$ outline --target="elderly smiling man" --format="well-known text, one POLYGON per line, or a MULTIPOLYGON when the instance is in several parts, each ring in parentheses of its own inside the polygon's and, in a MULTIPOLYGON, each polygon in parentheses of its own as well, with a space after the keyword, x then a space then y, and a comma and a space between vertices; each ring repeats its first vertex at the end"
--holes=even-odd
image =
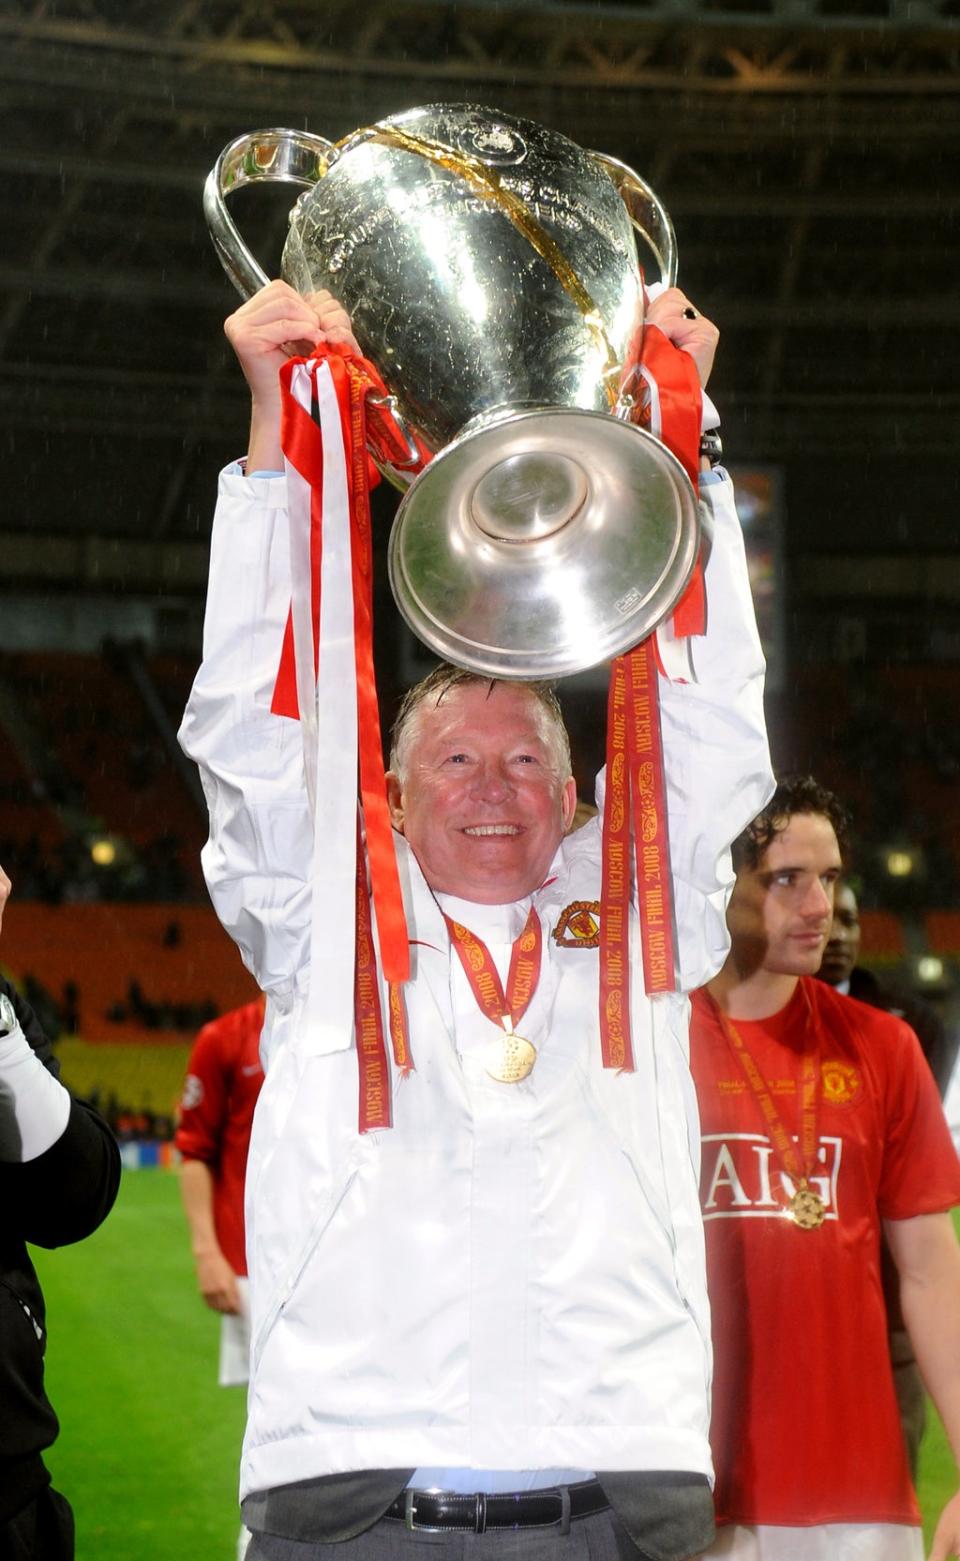
MULTIPOLYGON (((254 1557, 286 1561, 423 1553, 673 1561, 698 1553, 712 1535, 708 1409, 711 1360, 698 1189, 698 1130, 687 1056, 687 999, 678 991, 647 998, 639 965, 630 971, 634 1050, 632 1071, 603 1066, 598 997, 601 822, 566 835, 576 802, 564 725, 550 691, 441 669, 410 695, 397 724, 388 788, 413 966, 404 993, 414 1071, 391 1068, 392 1125, 358 1133, 358 1046, 311 1047, 307 1019, 314 844, 300 729, 268 708, 291 591, 276 382, 285 342, 349 341, 349 321, 326 294, 304 299, 275 282, 239 310, 226 327, 254 396, 249 459, 224 475, 214 530, 204 656, 181 736, 201 767, 212 816, 205 866, 215 905, 268 995, 266 1082, 259 1101, 247 1177, 254 1348, 241 1491, 254 1557)), ((687 991, 712 977, 725 958, 729 843, 762 803, 771 784, 761 704, 762 665, 730 483, 721 472, 704 479, 709 632, 693 644, 687 680, 660 684, 680 986, 687 991)), ((717 332, 673 289, 649 313, 707 376, 717 332)))
POLYGON ((396 725, 388 787, 392 823, 403 833, 431 889, 482 904, 498 904, 522 898, 545 880, 560 838, 572 820, 576 799, 568 741, 557 701, 541 689, 522 684, 490 683, 445 667, 418 686, 408 697, 396 725))

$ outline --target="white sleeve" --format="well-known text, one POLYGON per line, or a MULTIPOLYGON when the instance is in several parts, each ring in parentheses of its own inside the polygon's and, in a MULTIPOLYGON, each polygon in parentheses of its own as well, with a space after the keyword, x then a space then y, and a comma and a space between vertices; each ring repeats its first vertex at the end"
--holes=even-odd
POLYGON ((303 977, 309 949, 312 830, 305 785, 300 722, 271 714, 270 708, 291 596, 285 478, 246 478, 230 467, 221 477, 213 530, 202 664, 195 680, 179 735, 182 749, 198 764, 209 810, 211 834, 202 854, 204 874, 217 914, 261 987, 283 1000, 303 977))
POLYGON ((35 1053, 18 1023, 11 1032, 0 1037, 0 1161, 7 1163, 25 1163, 35 1159, 52 1147, 65 1131, 70 1113, 70 1095, 35 1053))
POLYGON ((727 480, 703 487, 701 511, 709 554, 706 565, 707 633, 690 641, 688 681, 659 680, 671 857, 677 924, 681 987, 688 992, 708 982, 721 966, 730 948, 724 913, 734 877, 728 847, 766 803, 774 788, 763 709, 764 664, 748 578, 742 532, 735 509, 732 484, 727 480))

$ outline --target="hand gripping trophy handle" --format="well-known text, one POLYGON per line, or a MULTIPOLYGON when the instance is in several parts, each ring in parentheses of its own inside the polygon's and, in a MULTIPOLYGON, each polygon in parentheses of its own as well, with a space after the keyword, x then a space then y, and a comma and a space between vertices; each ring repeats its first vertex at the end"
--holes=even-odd
MULTIPOLYGON (((277 128, 246 133, 235 139, 222 152, 204 185, 203 206, 211 238, 225 272, 245 300, 267 285, 269 278, 243 239, 227 208, 227 195, 249 184, 261 182, 287 183, 311 189, 324 174, 335 148, 334 143, 311 132, 277 128)), ((370 404, 387 415, 407 449, 406 471, 377 448, 372 452, 385 475, 401 488, 407 487, 421 462, 417 445, 403 418, 394 396, 369 396, 370 404)))
MULTIPOLYGON (((665 287, 674 287, 677 276, 677 244, 672 219, 655 193, 635 171, 619 160, 593 150, 590 155, 603 167, 621 196, 635 230, 647 246, 660 267, 660 279, 665 287)), ((636 364, 632 371, 623 378, 612 414, 629 422, 634 414, 638 369, 636 364)))

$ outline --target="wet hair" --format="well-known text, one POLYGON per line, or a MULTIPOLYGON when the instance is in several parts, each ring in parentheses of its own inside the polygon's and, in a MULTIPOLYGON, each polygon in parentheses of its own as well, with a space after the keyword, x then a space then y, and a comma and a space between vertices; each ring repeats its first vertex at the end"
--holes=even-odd
POLYGON ((572 773, 572 766, 569 739, 560 704, 552 684, 545 682, 526 682, 491 678, 445 663, 437 667, 405 694, 391 730, 389 768, 402 777, 407 756, 411 729, 415 722, 418 711, 426 705, 436 709, 448 693, 461 686, 472 685, 486 686, 489 696, 497 685, 526 689, 535 698, 546 715, 550 726, 555 753, 559 761, 563 780, 572 773))
POLYGON ((767 805, 732 844, 733 866, 738 873, 742 868, 756 870, 776 836, 784 830, 795 815, 818 815, 826 818, 834 829, 842 856, 846 854, 849 826, 849 815, 837 796, 809 775, 786 775, 778 781, 773 795, 767 805))

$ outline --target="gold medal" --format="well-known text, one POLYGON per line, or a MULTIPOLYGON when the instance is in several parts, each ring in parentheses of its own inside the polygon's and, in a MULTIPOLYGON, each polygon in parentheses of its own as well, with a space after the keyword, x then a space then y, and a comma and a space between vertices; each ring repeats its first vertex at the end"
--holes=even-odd
POLYGON ((504 1033, 488 1043, 484 1050, 484 1066, 488 1076, 499 1082, 507 1084, 517 1083, 528 1077, 534 1066, 537 1056, 536 1048, 527 1039, 513 1032, 509 1016, 504 1016, 504 1033))
POLYGON ((481 1055, 486 1073, 497 1082, 514 1084, 527 1078, 535 1065, 537 1054, 535 1045, 514 1031, 514 1018, 521 1019, 528 1008, 539 978, 542 953, 541 925, 535 909, 531 906, 524 929, 513 942, 506 992, 486 944, 462 925, 445 916, 452 947, 460 960, 464 973, 478 1004, 498 1033, 483 1049, 481 1055))
POLYGON ((795 1224, 801 1229, 810 1230, 820 1227, 825 1221, 825 1206, 819 1195, 804 1182, 797 1187, 788 1205, 790 1216, 795 1224))
POLYGON ((770 1139, 781 1169, 792 1180, 794 1191, 784 1210, 797 1227, 804 1230, 816 1230, 825 1223, 827 1208, 822 1197, 810 1186, 809 1177, 817 1162, 819 1085, 821 1071, 819 1033, 810 998, 802 983, 800 989, 806 1004, 807 1043, 805 1047, 799 1088, 801 1099, 799 1152, 779 1113, 771 1091, 740 1033, 715 1002, 711 1001, 721 1030, 745 1074, 770 1135, 770 1139))

